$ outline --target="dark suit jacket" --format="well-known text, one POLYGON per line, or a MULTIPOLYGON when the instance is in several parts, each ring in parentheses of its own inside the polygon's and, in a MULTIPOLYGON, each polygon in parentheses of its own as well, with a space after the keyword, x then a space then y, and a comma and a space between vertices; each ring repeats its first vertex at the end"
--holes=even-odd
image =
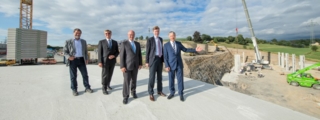
POLYGON ((176 53, 175 53, 173 48, 170 42, 171 41, 167 42, 164 46, 164 56, 165 68, 170 67, 170 70, 174 70, 178 68, 183 68, 183 64, 181 56, 181 51, 188 52, 196 52, 195 49, 186 48, 180 43, 182 42, 176 41, 175 40, 176 48, 176 53))
POLYGON ((134 41, 136 49, 136 53, 133 51, 130 43, 129 40, 125 40, 127 41, 122 42, 120 46, 120 68, 127 68, 125 69, 129 71, 137 69, 141 65, 142 67, 142 61, 141 48, 139 43, 135 41, 134 41))
MULTIPOLYGON (((148 39, 146 45, 146 63, 150 64, 148 65, 150 66, 152 65, 155 57, 156 47, 156 42, 154 37, 152 37, 148 39)), ((163 40, 160 36, 159 38, 161 43, 162 50, 161 53, 162 51, 162 55, 161 59, 163 63, 164 56, 163 58, 163 40)))
MULTIPOLYGON (((65 58, 67 59, 67 63, 66 65, 69 66, 70 61, 68 59, 70 56, 75 56, 76 50, 76 48, 74 43, 75 39, 68 39, 70 40, 66 40, 65 45, 63 49, 65 58)), ((83 39, 79 39, 81 40, 82 50, 82 54, 84 58, 85 61, 88 60, 88 55, 87 44, 85 40, 83 39)))
POLYGON ((102 39, 104 40, 100 40, 98 44, 98 63, 102 63, 104 65, 111 63, 109 64, 115 64, 116 62, 116 58, 119 54, 118 44, 116 40, 111 39, 112 41, 111 49, 108 49, 111 47, 109 47, 106 39, 102 39), (108 60, 108 56, 110 55, 114 55, 115 57, 115 58, 110 60, 109 58, 108 60))

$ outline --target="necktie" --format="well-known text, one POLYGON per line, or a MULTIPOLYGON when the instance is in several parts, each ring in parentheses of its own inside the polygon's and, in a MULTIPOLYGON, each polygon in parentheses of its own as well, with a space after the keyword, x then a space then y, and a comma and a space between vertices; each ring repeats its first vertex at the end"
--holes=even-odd
POLYGON ((136 53, 135 46, 134 47, 134 42, 132 40, 131 44, 133 52, 136 53))
POLYGON ((160 58, 162 55, 161 47, 161 43, 159 39, 158 40, 158 54, 160 58))
POLYGON ((176 46, 174 41, 173 43, 173 47, 175 54, 176 52, 176 46))
POLYGON ((108 40, 109 49, 111 49, 112 46, 111 41, 112 40, 108 40))

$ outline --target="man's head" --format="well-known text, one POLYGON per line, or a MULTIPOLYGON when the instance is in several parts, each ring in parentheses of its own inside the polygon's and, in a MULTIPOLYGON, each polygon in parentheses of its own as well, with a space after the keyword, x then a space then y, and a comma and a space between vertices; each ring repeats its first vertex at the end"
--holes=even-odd
POLYGON ((171 31, 169 33, 169 37, 170 41, 175 41, 176 36, 175 32, 171 31))
POLYGON ((128 33, 128 39, 133 41, 135 36, 135 32, 132 30, 131 29, 128 33))
POLYGON ((160 32, 160 28, 158 26, 154 26, 156 27, 153 27, 153 32, 155 37, 158 37, 160 32))
POLYGON ((74 31, 74 35, 75 39, 78 39, 76 40, 80 39, 82 33, 81 29, 77 28, 75 28, 74 31))
POLYGON ((104 32, 105 36, 107 39, 111 39, 112 31, 110 30, 105 30, 104 32))

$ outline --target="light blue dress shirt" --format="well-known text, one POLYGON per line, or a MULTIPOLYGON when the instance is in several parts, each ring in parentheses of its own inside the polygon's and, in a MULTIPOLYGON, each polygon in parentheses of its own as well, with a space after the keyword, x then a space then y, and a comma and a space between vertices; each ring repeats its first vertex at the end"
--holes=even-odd
POLYGON ((75 57, 83 57, 82 52, 82 48, 81 39, 78 40, 74 39, 74 42, 76 50, 75 57))

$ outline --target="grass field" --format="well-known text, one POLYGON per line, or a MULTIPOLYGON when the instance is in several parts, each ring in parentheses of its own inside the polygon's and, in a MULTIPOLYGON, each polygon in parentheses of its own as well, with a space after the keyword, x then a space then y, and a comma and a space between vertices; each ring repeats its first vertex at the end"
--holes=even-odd
MULTIPOLYGON (((308 60, 320 62, 320 52, 319 50, 315 52, 312 51, 311 48, 296 48, 284 46, 275 45, 267 44, 258 44, 258 46, 259 50, 264 51, 275 53, 282 52, 292 54, 296 54, 296 56, 301 55, 305 55, 306 59, 308 60)), ((235 44, 218 43, 218 45, 225 46, 229 48, 234 48, 243 49, 243 45, 235 44)), ((253 51, 253 45, 251 44, 250 43, 247 47, 247 49, 252 49, 253 51)))
MULTIPOLYGON (((318 62, 320 62, 320 45, 318 51, 314 52, 310 49, 312 48, 296 48, 284 46, 275 45, 267 44, 258 44, 258 47, 260 51, 263 51, 275 53, 282 52, 291 54, 295 54, 297 56, 301 55, 305 55, 307 60, 318 62)), ((229 48, 233 48, 244 49, 243 46, 243 45, 236 44, 218 43, 218 45, 225 46, 229 48)), ((190 42, 193 43, 193 41, 188 41, 184 38, 176 38, 177 41, 182 41, 180 42, 186 43, 190 42)), ((250 44, 245 48, 253 50, 253 46, 254 45, 250 44)), ((164 39, 164 42, 168 42, 170 40, 168 39, 164 39)))

